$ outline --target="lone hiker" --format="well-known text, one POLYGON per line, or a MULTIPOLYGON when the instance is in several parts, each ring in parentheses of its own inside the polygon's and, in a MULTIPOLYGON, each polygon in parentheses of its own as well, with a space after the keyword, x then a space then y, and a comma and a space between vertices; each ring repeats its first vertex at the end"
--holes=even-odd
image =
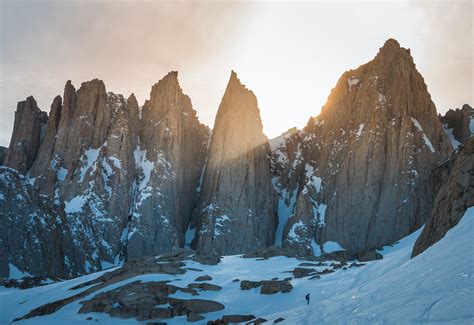
POLYGON ((309 293, 305 296, 306 302, 307 300, 307 305, 309 305, 310 299, 310 293, 309 293))

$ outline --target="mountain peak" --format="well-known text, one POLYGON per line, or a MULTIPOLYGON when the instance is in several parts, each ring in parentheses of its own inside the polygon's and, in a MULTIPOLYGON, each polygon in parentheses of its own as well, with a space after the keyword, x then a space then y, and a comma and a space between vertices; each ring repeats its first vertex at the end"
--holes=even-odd
POLYGON ((390 38, 388 39, 387 39, 381 49, 381 50, 388 51, 400 50, 401 48, 400 44, 399 43, 396 39, 390 38))
POLYGON ((410 49, 406 49, 400 46, 400 43, 396 40, 392 38, 389 38, 379 50, 377 54, 376 59, 378 58, 383 60, 389 62, 397 58, 401 58, 403 57, 408 58, 409 61, 413 61, 411 57, 410 49))
POLYGON ((233 70, 231 70, 231 74, 228 84, 235 84, 243 86, 243 85, 238 77, 236 72, 233 70))

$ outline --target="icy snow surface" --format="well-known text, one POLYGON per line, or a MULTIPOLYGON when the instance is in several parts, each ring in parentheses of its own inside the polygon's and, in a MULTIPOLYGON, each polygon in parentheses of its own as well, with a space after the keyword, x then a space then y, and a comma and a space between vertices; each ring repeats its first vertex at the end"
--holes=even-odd
POLYGON ((431 142, 428 138, 424 132, 423 128, 421 126, 417 120, 413 118, 411 118, 412 121, 417 129, 421 132, 422 132, 422 136, 424 140, 425 144, 430 150, 433 154, 435 151, 435 150, 431 142))
MULTIPOLYGON (((202 314, 205 318, 200 324, 231 314, 250 314, 267 319, 269 324, 281 316, 285 319, 281 324, 371 324, 456 323, 472 324, 474 320, 474 283, 473 279, 474 261, 472 235, 474 227, 474 207, 470 207, 457 226, 450 230, 444 238, 417 257, 410 259, 412 249, 420 230, 381 251, 384 259, 367 263, 362 267, 337 270, 333 273, 324 275, 319 279, 300 278, 291 280, 293 287, 291 292, 264 296, 256 289, 241 291, 239 282, 231 282, 236 278, 243 280, 264 280, 276 277, 282 279, 290 276, 287 272, 297 267, 301 260, 279 256, 265 260, 253 259, 244 259, 239 256, 227 256, 216 266, 202 265, 193 261, 185 261, 187 266, 203 270, 202 272, 189 270, 183 275, 150 274, 137 276, 108 286, 84 298, 67 305, 53 314, 20 321, 14 324, 43 324, 47 325, 66 324, 146 324, 133 319, 114 318, 101 313, 78 314, 80 301, 89 299, 101 292, 108 291, 134 281, 151 281, 170 280, 171 284, 184 287, 200 275, 210 275, 213 279, 208 282, 224 287, 219 291, 202 291, 195 297, 179 291, 171 296, 184 299, 197 298, 215 300, 225 305, 225 309, 217 312, 202 314), (310 304, 306 305, 304 296, 308 293, 312 294, 310 304), (86 317, 93 317, 93 321, 87 321, 86 317)), ((11 289, 0 287, 0 324, 10 324, 14 318, 22 316, 35 307, 73 295, 85 289, 69 290, 73 286, 98 277, 105 271, 70 280, 25 290, 11 289)), ((185 316, 164 320, 169 324, 186 324, 185 316)))
POLYGON ((452 145, 455 150, 461 145, 461 141, 460 143, 457 139, 455 139, 453 132, 453 128, 448 128, 446 123, 445 125, 443 125, 444 130, 448 137, 452 145))
POLYGON ((341 251, 346 250, 337 242, 332 241, 328 241, 323 244, 323 251, 326 253, 330 253, 338 251, 341 251))

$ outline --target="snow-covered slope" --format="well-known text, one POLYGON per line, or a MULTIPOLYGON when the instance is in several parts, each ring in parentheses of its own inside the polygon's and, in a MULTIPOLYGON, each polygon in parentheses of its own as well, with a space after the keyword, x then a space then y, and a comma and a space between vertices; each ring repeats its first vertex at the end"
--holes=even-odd
MULTIPOLYGON (((473 249, 474 207, 470 207, 457 226, 450 230, 444 238, 417 257, 410 259, 413 245, 420 231, 415 232, 398 243, 381 251, 385 259, 368 263, 364 266, 337 270, 332 274, 321 275, 321 279, 291 278, 292 292, 263 295, 256 289, 242 291, 238 282, 232 282, 237 278, 241 280, 268 280, 275 277, 282 279, 292 276, 286 272, 292 270, 303 261, 280 256, 264 260, 242 258, 238 256, 226 256, 215 266, 202 265, 193 261, 185 261, 187 268, 195 268, 203 271, 189 270, 183 275, 150 274, 137 276, 106 287, 84 298, 69 304, 51 315, 36 317, 14 323, 23 324, 75 324, 90 323, 86 320, 89 316, 99 324, 146 324, 132 319, 119 319, 100 313, 78 314, 79 301, 88 300, 100 292, 109 291, 134 281, 146 281, 170 280, 173 285, 184 287, 200 275, 211 275, 211 282, 222 287, 221 291, 201 291, 198 298, 217 301, 226 306, 223 310, 205 314, 201 323, 232 314, 250 314, 266 319, 272 323, 275 319, 284 318, 283 324, 355 323, 359 324, 378 323, 398 324, 432 322, 445 323, 474 323, 474 283, 473 279, 474 261, 473 249), (304 296, 308 293, 312 294, 310 304, 306 305, 304 296)), ((9 324, 16 318, 43 304, 70 296, 87 288, 68 290, 73 286, 95 278, 105 272, 101 272, 50 285, 24 290, 1 288, 0 293, 0 324, 9 324)), ((186 323, 185 316, 165 320, 169 325, 186 323)), ((171 297, 189 299, 189 294, 179 291, 171 297)), ((323 266, 315 268, 319 271, 323 266)))

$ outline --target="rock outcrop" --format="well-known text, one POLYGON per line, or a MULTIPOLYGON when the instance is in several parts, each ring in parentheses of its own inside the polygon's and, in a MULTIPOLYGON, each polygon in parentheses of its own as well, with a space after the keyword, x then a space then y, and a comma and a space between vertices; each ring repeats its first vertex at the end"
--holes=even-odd
POLYGON ((235 72, 232 73, 217 114, 208 153, 207 164, 201 189, 199 204, 195 213, 196 227, 196 236, 193 244, 199 251, 214 251, 220 254, 233 254, 250 252, 273 244, 276 225, 276 221, 274 193, 271 183, 270 164, 269 160, 270 150, 268 141, 262 131, 262 124, 255 95, 240 82, 235 72))
POLYGON ((473 135, 474 133, 474 109, 467 104, 466 104, 460 109, 451 109, 443 116, 440 115, 439 118, 442 123, 445 130, 454 148, 456 149, 462 144, 466 144, 473 135))
POLYGON ((30 169, 36 157, 47 122, 47 114, 39 109, 35 100, 31 95, 24 100, 18 103, 16 112, 15 113, 15 120, 14 127, 9 147, 3 162, 4 165, 15 169, 24 174, 30 169))
POLYGON ((468 208, 474 206, 474 139, 472 138, 454 154, 452 159, 439 168, 448 169, 448 173, 439 173, 436 175, 443 175, 436 180, 442 185, 437 194, 430 218, 426 223, 424 228, 417 240, 413 249, 412 257, 416 256, 420 254, 432 245, 442 239, 450 229, 457 225, 468 208))
POLYGON ((400 47, 397 41, 390 39, 384 45, 374 59, 368 63, 343 74, 332 91, 319 116, 311 119, 299 135, 301 141, 296 157, 290 164, 294 170, 300 170, 299 185, 286 189, 287 194, 298 190, 298 202, 292 212, 284 237, 283 247, 302 252, 308 251, 311 247, 307 234, 319 244, 323 252, 325 242, 336 242, 345 249, 355 253, 396 241, 418 228, 429 217, 435 193, 430 186, 429 177, 432 170, 449 157, 452 147, 437 117, 436 110, 422 77, 417 70, 409 50, 400 47))

